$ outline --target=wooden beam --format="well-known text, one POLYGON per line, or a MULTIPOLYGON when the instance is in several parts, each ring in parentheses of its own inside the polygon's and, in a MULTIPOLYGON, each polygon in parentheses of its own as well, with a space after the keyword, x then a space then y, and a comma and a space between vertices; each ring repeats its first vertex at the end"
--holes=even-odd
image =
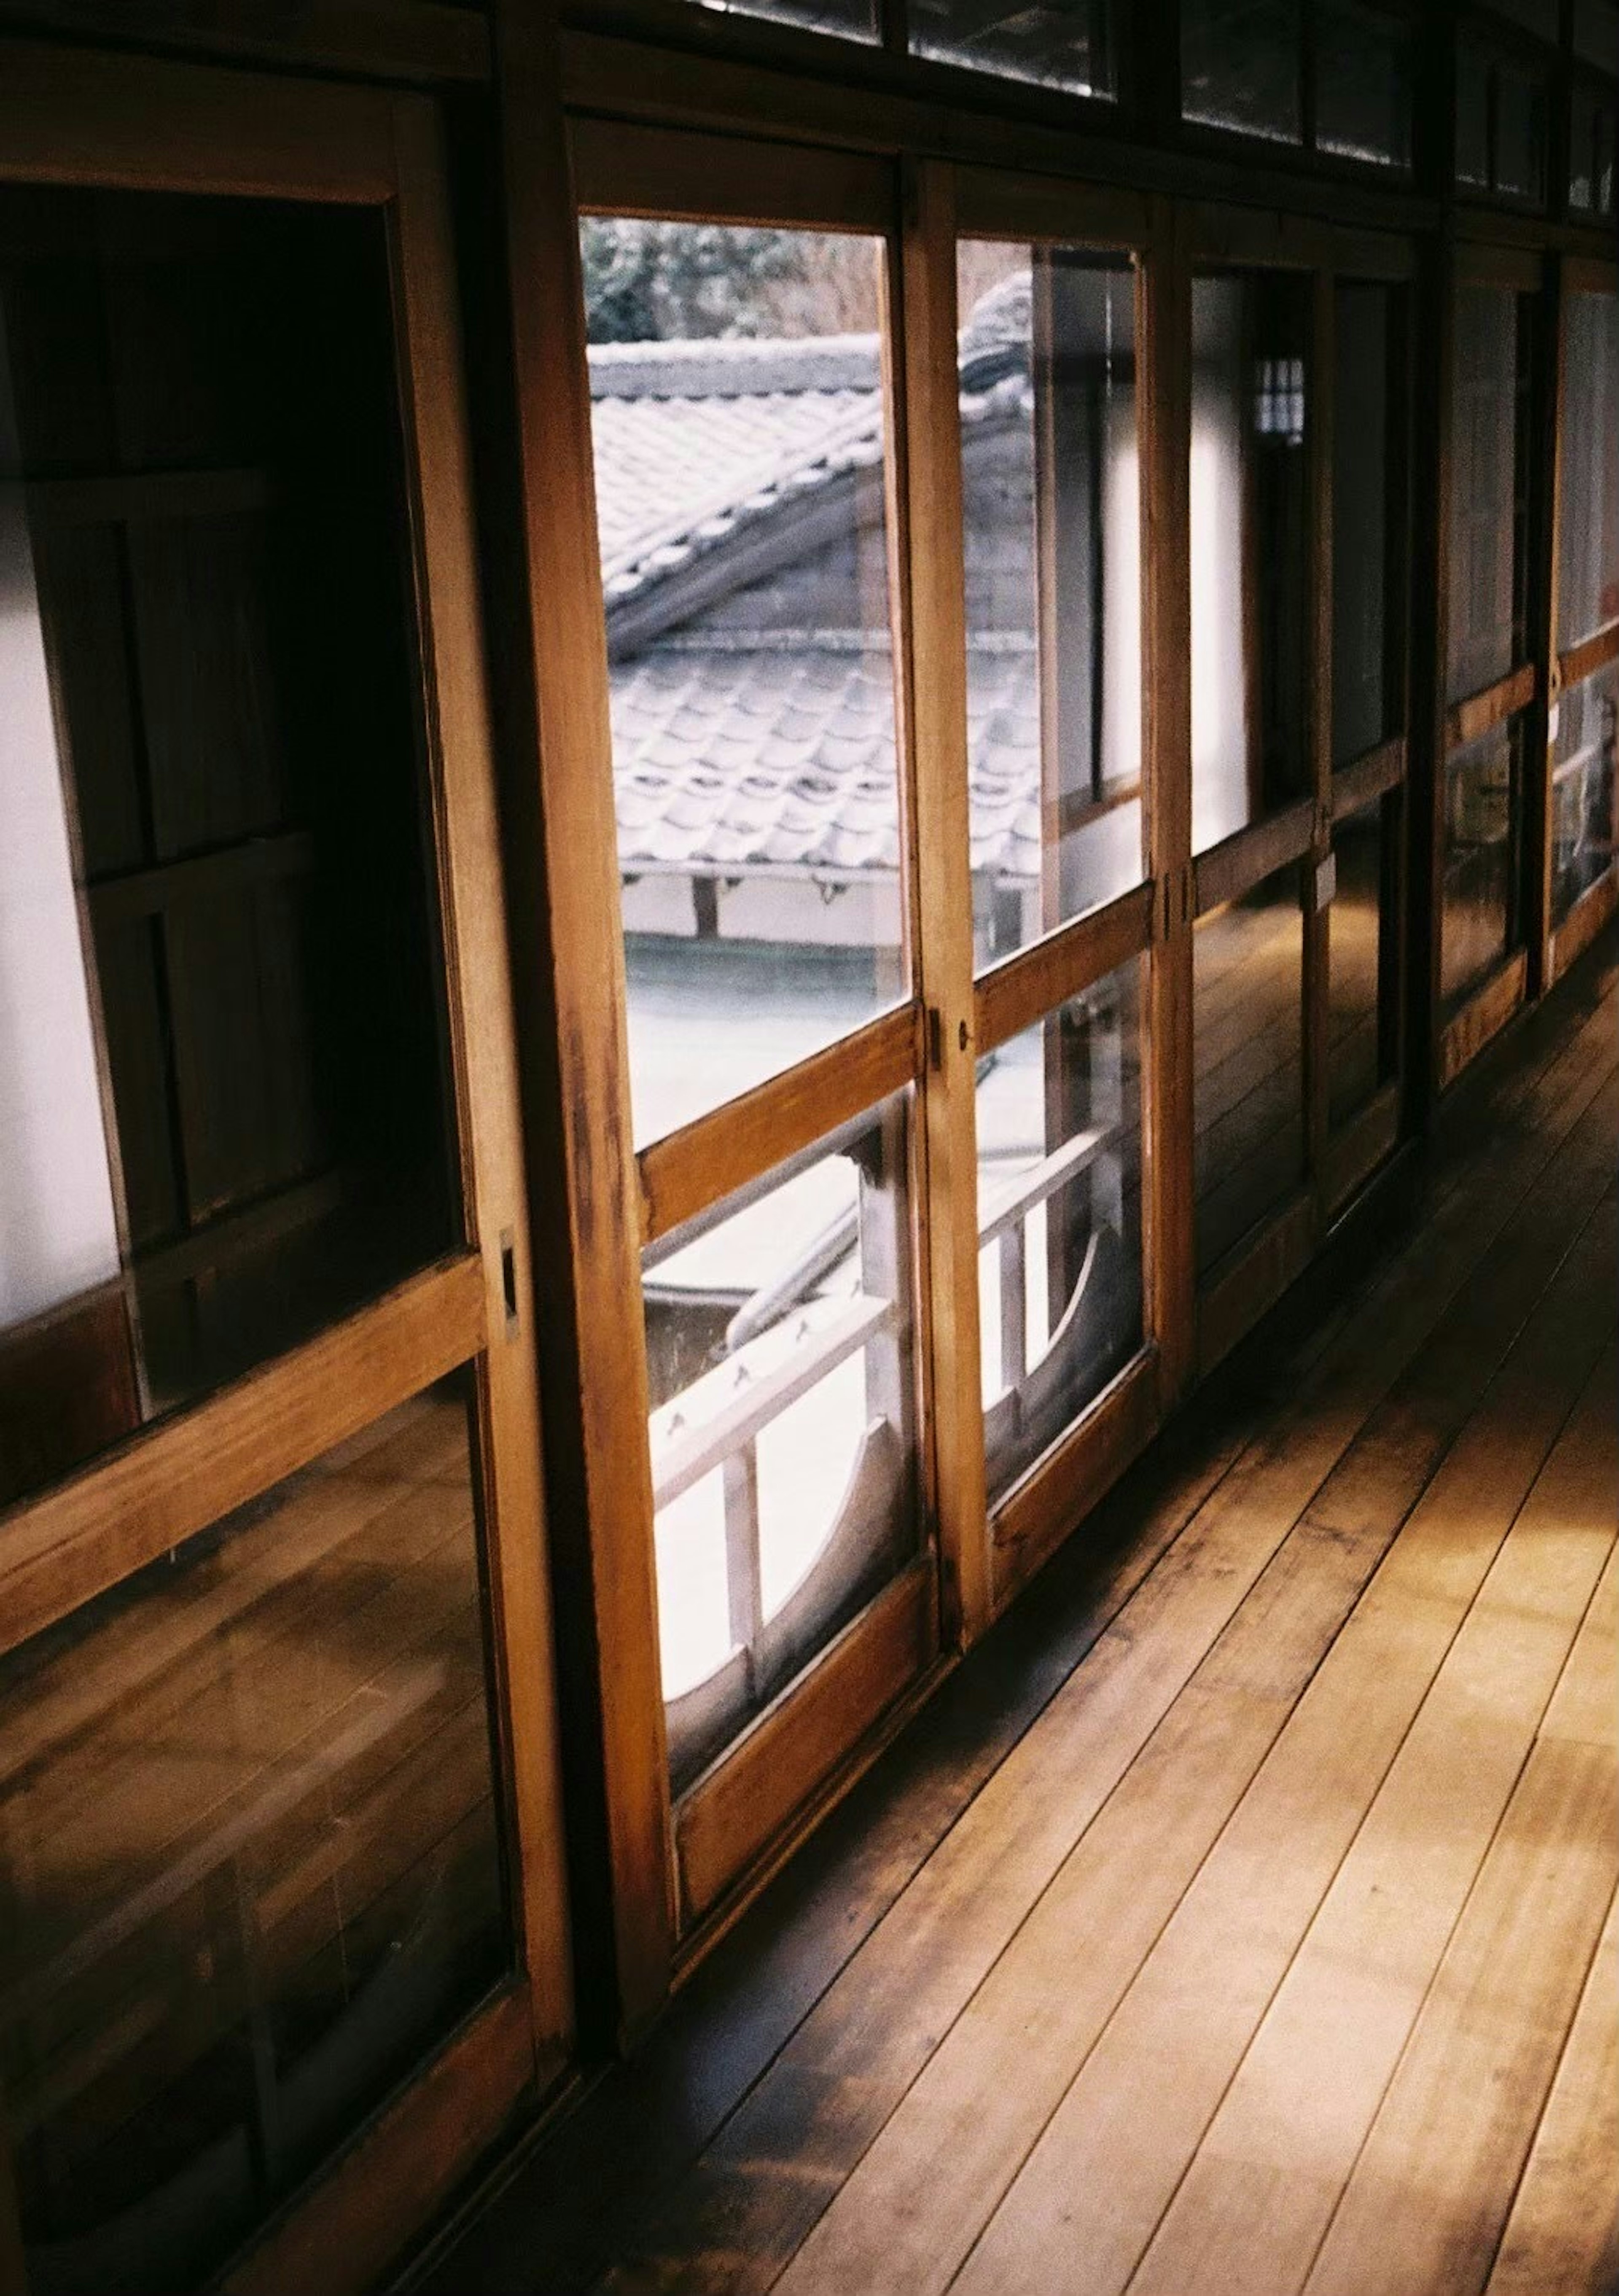
POLYGON ((569 129, 576 192, 580 210, 704 220, 796 225, 871 233, 887 231, 894 221, 896 187, 892 166, 867 154, 800 147, 786 154, 781 145, 649 125, 636 126, 582 117, 573 119, 569 129))
POLYGON ((566 1738, 578 1767, 572 1777, 582 1940, 610 1951, 611 1969, 588 1966, 593 2011, 610 1986, 620 2035, 640 2031, 666 1995, 674 1928, 665 1726, 659 1664, 639 1255, 641 1218, 629 1133, 629 1073, 604 630, 593 478, 589 389, 576 222, 559 95, 553 11, 503 0, 493 16, 499 76, 510 340, 498 346, 514 377, 522 526, 513 539, 526 614, 524 672, 509 698, 538 749, 514 734, 503 758, 502 840, 515 969, 537 1313, 548 1334, 542 1371, 556 1542, 566 1738))
POLYGON ((207 58, 267 64, 291 70, 348 73, 396 83, 429 86, 477 85, 489 79, 490 58, 487 28, 478 10, 427 0, 300 0, 295 8, 280 0, 233 0, 229 12, 193 0, 0 0, 0 25, 121 46, 132 44, 207 58))
POLYGON ((990 1602, 978 1325, 976 1093, 961 479, 956 340, 956 224, 951 170, 924 160, 908 175, 897 305, 903 434, 891 528, 896 594, 910 607, 902 715, 915 860, 911 922, 917 989, 928 1013, 931 1054, 920 1093, 924 1177, 920 1203, 933 1382, 927 1399, 946 1641, 970 1643, 988 1622, 990 1602))
POLYGON ((975 986, 975 1034, 979 1054, 991 1051, 1071 997, 1150 948, 1153 938, 1154 888, 1146 883, 1050 933, 979 979, 975 986))
POLYGON ((1334 819, 1341 819, 1358 811, 1402 782, 1406 769, 1406 740, 1402 734, 1385 742, 1330 775, 1329 804, 1334 819))

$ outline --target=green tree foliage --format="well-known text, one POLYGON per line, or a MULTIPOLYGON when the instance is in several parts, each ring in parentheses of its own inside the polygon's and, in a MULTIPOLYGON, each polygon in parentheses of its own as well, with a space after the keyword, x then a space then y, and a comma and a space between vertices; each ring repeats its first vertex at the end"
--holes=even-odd
POLYGON ((801 236, 784 231, 701 225, 666 225, 629 218, 588 218, 583 226, 582 247, 586 314, 592 342, 686 340, 742 336, 771 332, 776 297, 761 291, 799 282, 805 277, 805 248, 801 236))

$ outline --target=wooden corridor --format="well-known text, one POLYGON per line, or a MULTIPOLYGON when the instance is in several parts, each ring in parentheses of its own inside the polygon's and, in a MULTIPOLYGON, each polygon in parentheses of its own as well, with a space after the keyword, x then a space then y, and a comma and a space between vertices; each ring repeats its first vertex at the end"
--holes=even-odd
POLYGON ((1619 962, 1611 935, 1562 992, 1523 1023, 1505 1062, 1445 1111, 1433 1161, 1389 1248, 1286 1303, 926 1708, 692 1980, 634 2060, 606 2076, 407 2276, 435 2296, 668 2290, 794 2296, 1566 2296, 1619 2287, 1619 1988, 1615 1923, 1615 1142, 1619 1137, 1619 962))

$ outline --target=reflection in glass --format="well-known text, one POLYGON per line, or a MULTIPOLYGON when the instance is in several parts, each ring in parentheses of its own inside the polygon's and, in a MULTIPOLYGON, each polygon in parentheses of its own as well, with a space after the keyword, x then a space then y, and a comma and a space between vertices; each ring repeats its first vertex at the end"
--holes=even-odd
POLYGON ((1482 46, 1463 29, 1459 29, 1455 43, 1456 97, 1455 105, 1455 173, 1457 184, 1471 189, 1488 190, 1490 184, 1490 59, 1482 46))
POLYGON ((1619 141, 1619 105, 1608 91, 1578 80, 1572 90, 1568 197, 1572 210, 1610 217, 1615 212, 1615 143, 1619 141))
POLYGON ((1619 666, 1612 665, 1562 693, 1553 712, 1551 763, 1553 857, 1552 922, 1559 922, 1577 899, 1613 866, 1619 833, 1619 788, 1615 776, 1615 714, 1619 705, 1619 666))
POLYGON ((979 1063, 977 1097, 980 1341, 990 1505, 1091 1405, 1140 1346, 1142 1334, 1140 1054, 1141 961, 1135 960, 986 1055, 979 1063))
POLYGON ((1503 60, 1496 65, 1496 85, 1494 189, 1500 194, 1541 205, 1546 196, 1547 85, 1544 74, 1534 68, 1526 69, 1503 60))
POLYGON ((41 192, 0 194, 0 1505, 48 1481, 157 1414, 214 1388, 375 1294, 454 1242, 460 1220, 447 1132, 442 1008, 409 613, 387 250, 374 218, 194 200, 41 192))
POLYGON ((1345 283, 1336 289, 1332 540, 1333 564, 1332 750, 1334 767, 1348 763, 1399 730, 1403 712, 1401 654, 1405 557, 1400 472, 1403 345, 1396 291, 1377 284, 1345 283))
POLYGON ((1256 273, 1194 279, 1190 488, 1193 850, 1200 851, 1312 790, 1307 709, 1310 511, 1307 463, 1309 283, 1300 276, 1256 273))
POLYGON ((769 19, 806 29, 871 42, 878 37, 874 0, 695 0, 697 4, 715 13, 739 14, 769 19))
POLYGON ((913 53, 1006 77, 1088 94, 1111 94, 1114 86, 1109 0, 910 0, 905 16, 913 53))
POLYGON ((1200 1279, 1296 1192, 1305 1176, 1302 1062, 1303 1007, 1303 927, 1297 865, 1289 865, 1261 882, 1249 893, 1199 919, 1194 929, 1193 1014, 1196 1262, 1200 1279))
POLYGON ((1066 250, 967 243, 960 249, 961 377, 971 840, 976 956, 981 967, 1141 880, 1140 505, 1135 406, 1133 271, 1066 250))
POLYGON ((1275 140, 1297 143, 1301 131, 1300 77, 1300 29, 1298 0, 1183 0, 1181 12, 1182 113, 1190 120, 1275 140))
POLYGON ((1401 797, 1394 792, 1334 824, 1335 895, 1326 912, 1328 922, 1329 1032, 1328 1062, 1329 1123, 1336 1129, 1364 1106, 1395 1071, 1398 985, 1397 857, 1401 797))
POLYGON ((1515 720, 1452 753, 1446 765, 1441 932, 1442 996, 1447 1004, 1458 1004, 1496 969, 1517 943, 1520 821, 1519 763, 1522 720, 1515 720))
POLYGON ((903 1096, 871 1112, 797 1163, 649 1248, 643 1259, 661 1660, 673 1779, 678 1792, 916 1550, 915 1446, 906 1173, 909 1104, 903 1096))
POLYGON ((1318 0, 1317 20, 1315 145, 1336 155, 1404 168, 1410 165, 1412 62, 1410 23, 1398 15, 1359 0, 1318 0))
POLYGON ((637 1144, 662 1136, 824 1046, 904 993, 904 920, 885 504, 885 414, 879 340, 880 243, 829 234, 598 218, 583 225, 597 500, 610 666, 614 769, 627 976, 633 1115, 637 1144))
POLYGON ((1523 657, 1525 625, 1529 358, 1528 334, 1532 299, 1503 287, 1463 283, 1456 290, 1451 461, 1447 701, 1461 701, 1506 676, 1523 657))
POLYGON ((1559 651, 1566 651, 1619 619, 1619 294, 1573 292, 1566 300, 1564 416, 1559 459, 1558 614, 1559 651))
POLYGON ((457 1378, 420 1397, 0 1662, 0 2065, 32 2287, 65 2296, 192 2287, 401 2079, 510 1966, 492 1755, 467 1388, 457 1378))

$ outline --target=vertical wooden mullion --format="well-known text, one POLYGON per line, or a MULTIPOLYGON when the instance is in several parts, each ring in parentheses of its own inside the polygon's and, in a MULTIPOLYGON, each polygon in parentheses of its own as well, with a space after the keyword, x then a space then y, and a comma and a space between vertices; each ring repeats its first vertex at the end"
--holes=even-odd
POLYGON ((424 670, 439 753, 436 791, 445 871, 444 932, 467 1197, 483 1264, 489 1342, 478 1371, 478 1401, 499 1718, 512 1823, 519 1936, 536 2043, 562 2051, 572 2030, 552 1614, 546 1574, 535 1319, 531 1308, 523 1155, 487 705, 476 594, 470 457, 458 386, 462 367, 437 119, 424 99, 400 99, 395 112, 398 176, 394 251, 406 426, 414 450, 424 670), (520 1312, 508 1314, 508 1280, 520 1312))
POLYGON ((1414 414, 1410 723, 1408 751, 1407 1089, 1413 1124, 1425 1128, 1438 1086, 1441 1029, 1442 922, 1451 465, 1451 442, 1455 323, 1456 265, 1453 236, 1450 231, 1422 251, 1419 265, 1415 373, 1431 378, 1431 389, 1418 394, 1414 414))
POLYGON ((1312 657, 1309 715, 1316 826, 1305 867, 1303 967, 1304 1118, 1309 1179, 1317 1191, 1318 1212, 1325 1219, 1326 1207, 1321 1191, 1325 1165, 1329 1088, 1329 911, 1317 900, 1318 872, 1331 852, 1333 732, 1333 460, 1336 420, 1334 276, 1324 268, 1312 275, 1311 351, 1314 383, 1307 405, 1311 552, 1311 608, 1308 623, 1312 657))
POLYGON ((1167 1408, 1190 1381, 1196 1353, 1193 1130, 1190 476, 1191 435, 1191 328, 1190 242, 1185 209, 1161 197, 1155 201, 1151 243, 1146 254, 1137 316, 1141 447, 1143 744, 1149 870, 1155 887, 1155 931, 1149 964, 1145 1123, 1147 1231, 1145 1276, 1150 1329, 1159 1351, 1163 1405, 1167 1408))
POLYGON ((654 2014, 667 1993, 675 1931, 666 1729, 661 1693, 639 1256, 640 1216, 633 1150, 605 633, 600 587, 583 291, 552 5, 503 0, 494 9, 507 260, 506 298, 523 507, 516 549, 526 589, 526 661, 520 697, 538 758, 513 738, 504 757, 503 824, 529 1161, 536 1311, 545 1316, 547 1341, 542 1368, 570 1758, 570 1812, 578 1849, 581 1947, 610 1948, 611 1969, 590 1965, 592 1990, 611 1989, 619 2038, 630 2038, 654 2014))
POLYGON ((1535 430, 1531 463, 1532 513, 1530 523, 1530 653, 1540 669, 1538 695, 1526 716, 1524 804, 1525 942, 1528 960, 1527 996, 1535 999, 1550 985, 1552 964, 1552 859, 1555 810, 1551 792, 1551 730, 1561 693, 1558 640, 1558 566, 1560 476, 1566 373, 1567 302, 1562 259, 1546 255, 1536 332, 1537 388, 1532 402, 1535 430))
POLYGON ((903 550, 909 606, 900 696, 912 815, 913 985, 928 1013, 928 1062, 921 1089, 922 1174, 920 1210, 928 1316, 928 1432, 931 1438, 945 1639, 969 1644, 987 1623, 992 1603, 979 1363, 974 1012, 961 477, 956 336, 954 176, 947 163, 920 160, 905 169, 899 299, 901 453, 894 459, 895 546, 903 550))

